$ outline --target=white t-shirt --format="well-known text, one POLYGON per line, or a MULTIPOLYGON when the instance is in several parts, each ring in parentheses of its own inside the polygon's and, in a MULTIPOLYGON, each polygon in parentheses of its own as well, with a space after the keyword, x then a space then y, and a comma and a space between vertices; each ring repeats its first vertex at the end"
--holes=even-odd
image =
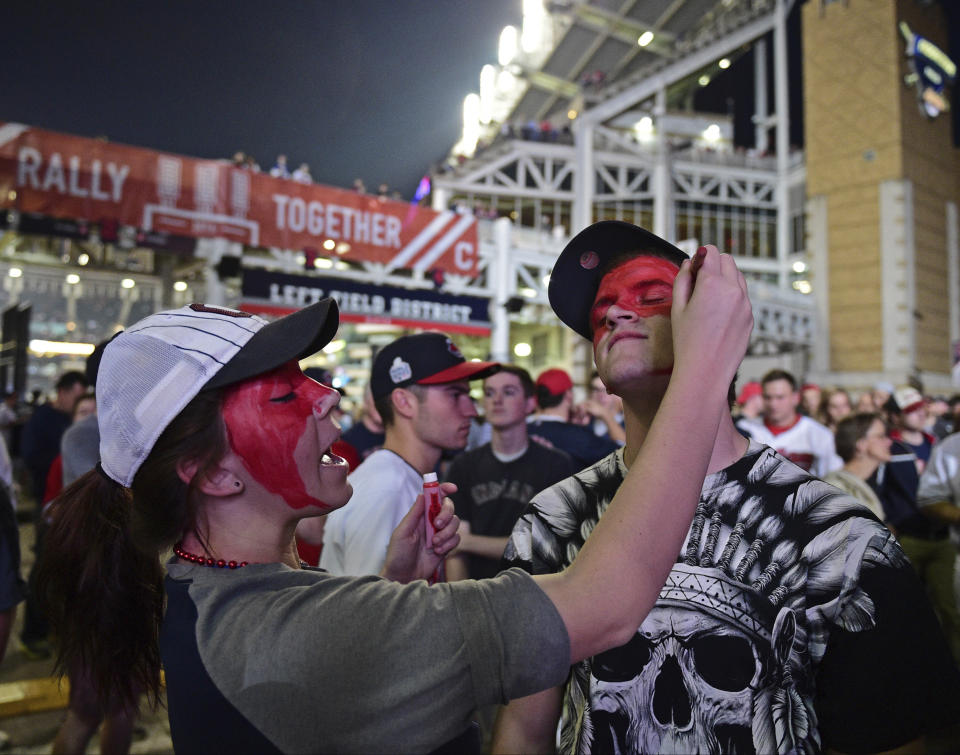
POLYGON ((388 544, 393 531, 410 508, 422 490, 423 481, 420 473, 394 452, 380 448, 364 460, 348 478, 353 488, 353 495, 345 506, 328 514, 324 530, 323 546, 319 566, 337 576, 378 575, 384 562, 388 544))
MULTIPOLYGON (((960 506, 960 432, 948 436, 934 445, 929 459, 920 477, 917 494, 917 503, 920 508, 944 501, 960 506)), ((954 525, 950 527, 951 539, 955 544, 960 544, 960 526, 954 525)), ((960 585, 960 572, 955 583, 960 585)))
POLYGON ((918 507, 922 507, 945 501, 960 505, 960 432, 945 438, 933 446, 929 460, 920 478, 917 494, 918 507))
POLYGON ((830 472, 843 466, 843 460, 836 454, 833 434, 827 427, 805 415, 799 415, 796 423, 788 429, 775 434, 761 422, 749 424, 748 431, 754 439, 773 448, 779 453, 816 477, 822 478, 830 472))

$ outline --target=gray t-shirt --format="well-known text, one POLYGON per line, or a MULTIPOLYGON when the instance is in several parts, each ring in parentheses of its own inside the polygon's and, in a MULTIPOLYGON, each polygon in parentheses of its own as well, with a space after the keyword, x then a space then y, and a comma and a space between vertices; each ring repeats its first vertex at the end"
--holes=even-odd
POLYGON ((569 672, 569 640, 561 618, 550 600, 528 575, 515 568, 494 579, 428 586, 423 580, 405 586, 375 577, 337 577, 318 570, 294 570, 280 564, 254 564, 234 571, 192 565, 174 560, 168 566, 168 607, 161 638, 174 747, 190 747, 213 731, 217 742, 228 747, 237 727, 227 723, 236 713, 283 752, 428 752, 463 733, 475 707, 525 695, 560 684, 569 672), (226 703, 210 706, 210 694, 202 717, 196 712, 197 673, 205 672, 226 703))

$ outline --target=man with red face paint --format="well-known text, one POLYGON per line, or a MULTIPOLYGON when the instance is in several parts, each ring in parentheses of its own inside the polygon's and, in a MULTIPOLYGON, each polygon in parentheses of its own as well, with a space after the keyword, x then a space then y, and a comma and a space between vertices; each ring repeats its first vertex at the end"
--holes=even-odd
MULTIPOLYGON (((949 657, 924 594, 893 536, 854 500, 804 472, 771 449, 739 434, 728 412, 721 416, 698 506, 683 547, 652 611, 627 643, 574 664, 565 685, 506 705, 497 724, 494 752, 811 752, 826 749, 887 750, 954 720, 960 707, 960 677, 950 669, 949 657), (897 715, 878 725, 877 710, 897 710, 897 715)), ((537 574, 559 572, 579 558, 589 533, 604 522, 610 501, 620 493, 638 454, 655 442, 649 430, 670 397, 667 386, 678 364, 674 282, 689 263, 681 250, 643 229, 613 220, 590 226, 571 240, 559 257, 550 278, 549 299, 562 322, 593 343, 597 371, 606 387, 623 400, 626 447, 537 495, 512 532, 504 557, 507 563, 537 574)), ((717 251, 702 246, 692 264, 693 275, 717 251)), ((718 340, 700 354, 705 360, 724 347, 718 340)), ((700 393, 695 388, 684 399, 697 407, 700 393)), ((707 375, 701 389, 713 388, 717 376, 707 375)), ((731 256, 721 255, 721 265, 735 270, 731 256)))
MULTIPOLYGON (((449 337, 442 333, 428 332, 399 338, 376 354, 371 371, 370 387, 375 406, 383 421, 385 436, 383 448, 374 452, 349 477, 354 493, 351 505, 326 517, 320 566, 336 575, 359 575, 380 573, 391 534, 421 491, 424 474, 434 471, 444 451, 462 449, 466 445, 472 418, 478 414, 469 393, 469 382, 491 375, 500 367, 496 363, 467 361, 449 337)), ((318 525, 315 521, 305 520, 298 531, 309 541, 318 525)))

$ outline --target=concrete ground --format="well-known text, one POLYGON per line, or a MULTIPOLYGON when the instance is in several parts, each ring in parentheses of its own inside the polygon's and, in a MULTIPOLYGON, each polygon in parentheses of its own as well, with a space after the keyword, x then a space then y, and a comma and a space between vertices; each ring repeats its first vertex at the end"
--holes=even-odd
MULTIPOLYGON (((26 755, 38 755, 50 753, 55 736, 67 711, 62 709, 0 717, 0 729, 10 738, 4 751, 26 755)), ((173 751, 166 711, 162 708, 152 712, 144 705, 134 735, 131 753, 139 755, 172 755, 173 751)), ((0 685, 17 681, 50 677, 53 669, 53 660, 32 661, 26 658, 19 649, 18 645, 23 609, 21 604, 4 659, 0 665, 0 685)), ((28 511, 19 510, 22 558, 22 574, 25 579, 34 560, 32 546, 34 537, 28 511)), ((89 753, 99 753, 98 739, 95 735, 88 748, 89 753)))

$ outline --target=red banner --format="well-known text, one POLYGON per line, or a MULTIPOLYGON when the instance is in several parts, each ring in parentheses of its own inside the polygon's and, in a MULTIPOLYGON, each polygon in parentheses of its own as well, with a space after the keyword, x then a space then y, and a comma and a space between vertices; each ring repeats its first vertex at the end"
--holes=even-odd
POLYGON ((0 207, 64 218, 86 219, 92 222, 114 221, 142 229, 195 237, 221 237, 253 246, 322 250, 329 240, 343 258, 383 263, 387 268, 440 269, 469 276, 477 273, 477 234, 474 216, 433 210, 340 189, 276 178, 234 167, 227 161, 202 160, 0 122, 0 207))

